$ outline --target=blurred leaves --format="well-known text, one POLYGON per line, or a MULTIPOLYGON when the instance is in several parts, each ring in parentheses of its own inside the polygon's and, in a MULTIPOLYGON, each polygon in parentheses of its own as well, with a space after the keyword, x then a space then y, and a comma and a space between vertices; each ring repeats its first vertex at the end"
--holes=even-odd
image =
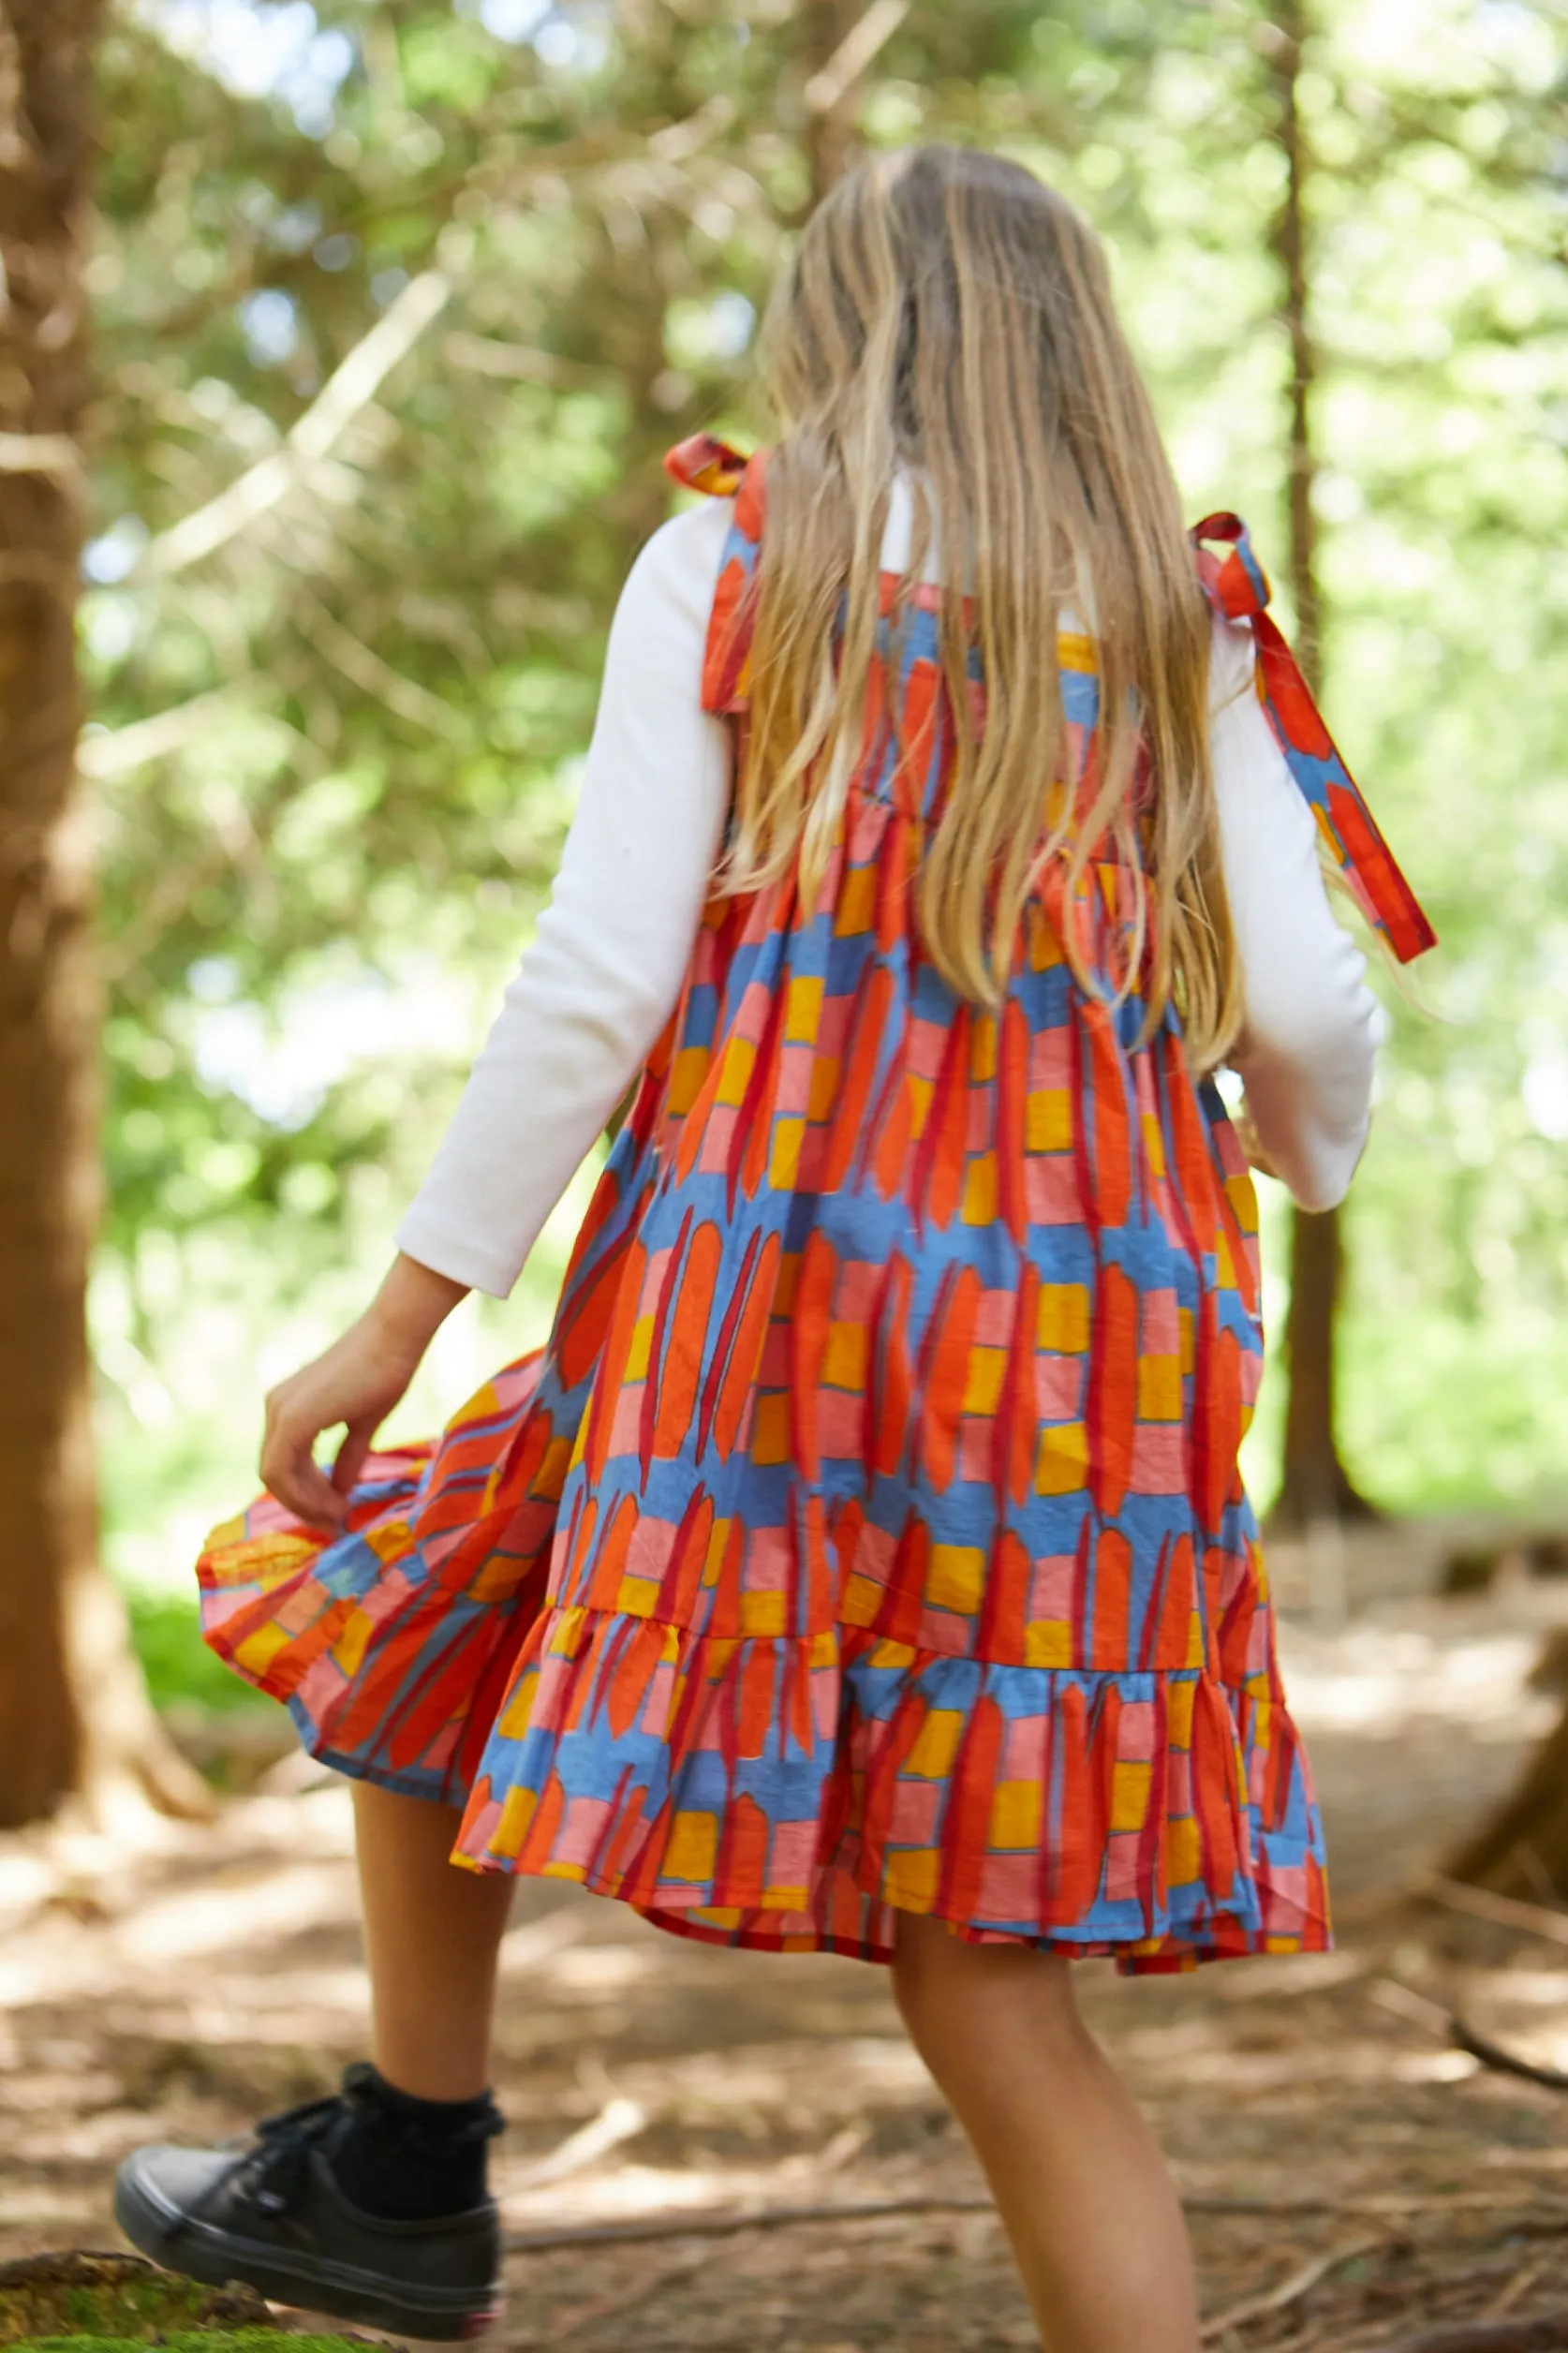
MULTIPOLYGON (((133 1420, 191 1302, 200 1235, 252 1270, 258 1315, 379 1238, 411 1185, 552 868, 590 724, 607 615, 636 545, 668 511, 659 451, 700 422, 755 432, 745 386, 755 317, 822 163, 806 84, 861 9, 774 1, 123 0, 103 59, 102 228, 92 271, 102 379, 85 633, 109 976, 108 1378, 133 1420), (189 518, 221 503, 238 525, 196 555, 189 518), (348 373, 331 436, 308 422, 348 373)), ((1397 995, 1378 1132, 1352 1217, 1345 1433, 1362 1481, 1394 1502, 1522 1488, 1556 1474, 1568 1376, 1562 1236, 1568 1229, 1567 895, 1568 580, 1561 564, 1568 398, 1563 24, 1558 8, 1506 0, 1320 0, 1301 98, 1318 170, 1310 272, 1325 377, 1319 408, 1329 705, 1345 749, 1444 935, 1418 1007, 1397 995)), ((1267 7, 1251 0, 936 0, 909 8, 843 102, 849 132, 874 146, 943 136, 1004 147, 1066 185, 1108 234, 1129 327, 1148 369, 1191 511, 1237 504, 1279 551, 1284 366, 1266 232, 1279 195, 1267 7)))

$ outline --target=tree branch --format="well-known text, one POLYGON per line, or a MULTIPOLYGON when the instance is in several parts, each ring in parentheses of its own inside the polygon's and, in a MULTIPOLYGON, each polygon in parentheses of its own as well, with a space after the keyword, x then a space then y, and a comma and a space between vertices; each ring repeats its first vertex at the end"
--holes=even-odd
POLYGON ((352 421, 374 398, 389 373, 411 351, 446 305, 452 289, 450 276, 432 269, 410 280, 377 324, 348 354, 290 431, 282 449, 266 456, 220 494, 152 541, 132 577, 170 578, 191 568, 233 540, 310 479, 313 470, 328 459, 352 421))

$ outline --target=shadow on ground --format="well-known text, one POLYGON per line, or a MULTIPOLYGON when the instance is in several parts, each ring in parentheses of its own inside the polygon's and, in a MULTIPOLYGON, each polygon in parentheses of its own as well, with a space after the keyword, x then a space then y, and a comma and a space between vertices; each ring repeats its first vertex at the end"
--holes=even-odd
MULTIPOLYGON (((1557 2303, 1568 2226, 1568 2102, 1482 2068, 1453 2046, 1446 2020, 1457 2006, 1543 2059, 1568 2052, 1568 1948, 1412 1902, 1399 1893, 1504 1784, 1550 1709, 1524 1688, 1545 1625, 1568 1613, 1568 1598, 1535 1591, 1484 1603, 1390 1602, 1333 1635, 1293 1629, 1286 1660, 1328 1813, 1342 1948, 1324 1959, 1234 1964, 1184 1980, 1126 1985, 1097 1964, 1082 1973, 1090 2015, 1157 2124, 1191 2200, 1214 2344, 1252 2353, 1405 2346, 1443 2318, 1527 2316, 1557 2303)), ((952 2353, 1035 2343, 972 2163, 898 2029, 881 1972, 850 1962, 724 1955, 658 1934, 617 1908, 549 1883, 523 1886, 507 1950, 497 2081, 510 2119, 497 2183, 513 2245, 504 2347, 816 2353, 952 2353), (540 2249, 527 2239, 585 2229, 648 2233, 540 2249), (686 2235, 754 2208, 776 2219, 720 2236, 686 2235), (821 2207, 895 2206, 903 2211, 810 2220, 821 2207)), ((366 1990, 358 1962, 347 1798, 327 1786, 236 1801, 214 1828, 169 1834, 158 1851, 114 1855, 66 1840, 0 1842, 0 2259, 63 2245, 112 2247, 108 2183, 117 2158, 148 2136, 211 2139, 328 2086, 362 2044, 366 1990)))

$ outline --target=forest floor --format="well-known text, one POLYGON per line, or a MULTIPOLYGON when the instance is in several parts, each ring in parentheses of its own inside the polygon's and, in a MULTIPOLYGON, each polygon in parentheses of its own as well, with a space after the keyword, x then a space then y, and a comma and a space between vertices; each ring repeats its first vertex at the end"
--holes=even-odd
MULTIPOLYGON (((1453 2044, 1452 2011, 1547 2064, 1568 2064, 1568 1946, 1552 1918, 1498 1927, 1416 1898, 1411 1888, 1505 1784, 1557 1706, 1527 1684, 1546 1630, 1568 1618, 1568 1585, 1519 1582, 1486 1602, 1388 1598, 1334 1632, 1291 1623, 1285 1663, 1327 1815, 1341 1943, 1331 1957, 1225 1965, 1184 1979, 1126 1984, 1097 1963, 1081 1974, 1091 2019, 1161 2132, 1190 2203, 1212 2343, 1229 2353, 1416 2346, 1431 2330, 1492 2316, 1474 2346, 1568 2342, 1503 2327, 1568 2304, 1568 2097, 1481 2066, 1453 2044)), ((549 1882, 523 1886, 507 1950, 497 2084, 510 2118, 497 2181, 510 2242, 504 2353, 530 2348, 943 2353, 1035 2343, 973 2163, 898 2029, 883 1972, 850 1962, 718 1954, 652 1931, 624 1911, 549 1882), (540 2247, 527 2241, 584 2227, 644 2234, 540 2247)), ((64 1838, 0 1842, 0 2259, 53 2246, 112 2247, 108 2183, 121 2154, 149 2136, 208 2140, 328 2086, 365 2036, 346 1797, 331 1784, 234 1800, 218 1822, 118 1853, 64 1838)))

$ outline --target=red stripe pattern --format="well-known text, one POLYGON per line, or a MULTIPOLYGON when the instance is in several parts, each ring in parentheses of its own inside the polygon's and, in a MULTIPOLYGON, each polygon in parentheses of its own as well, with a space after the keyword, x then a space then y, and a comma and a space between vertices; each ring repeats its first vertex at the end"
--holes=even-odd
MULTIPOLYGON (((677 1012, 608 1164, 543 1354, 503 1371, 428 1452, 378 1458, 354 1500, 350 1533, 326 1543, 264 1502, 214 1538, 200 1566, 209 1640, 253 1681, 288 1701, 311 1748, 349 1773, 466 1806, 460 1857, 477 1867, 559 1875, 624 1899, 667 1928, 725 1943, 887 1957, 898 1909, 937 1914, 968 1938, 1020 1940, 1151 1972, 1231 1954, 1321 1948, 1328 1937, 1322 1841, 1303 1750, 1285 1711, 1256 1527, 1235 1465, 1262 1366, 1252 1187, 1217 1092, 1192 1081, 1173 1014, 1148 1035, 1132 948, 1144 878, 1099 843, 1072 900, 1061 862, 1043 875, 999 1013, 959 1005, 924 954, 907 881, 947 784, 952 730, 929 601, 889 597, 862 759, 827 875, 808 902, 794 879, 709 909, 677 1012), (1080 986, 1059 946, 1072 924, 1095 982, 1080 986)), ((742 713, 766 471, 706 442, 675 457, 682 480, 736 496, 710 633, 705 702, 742 713)), ((1061 788, 1082 793, 1099 711, 1093 644, 1066 637, 1058 649, 1072 758, 1061 788)))

